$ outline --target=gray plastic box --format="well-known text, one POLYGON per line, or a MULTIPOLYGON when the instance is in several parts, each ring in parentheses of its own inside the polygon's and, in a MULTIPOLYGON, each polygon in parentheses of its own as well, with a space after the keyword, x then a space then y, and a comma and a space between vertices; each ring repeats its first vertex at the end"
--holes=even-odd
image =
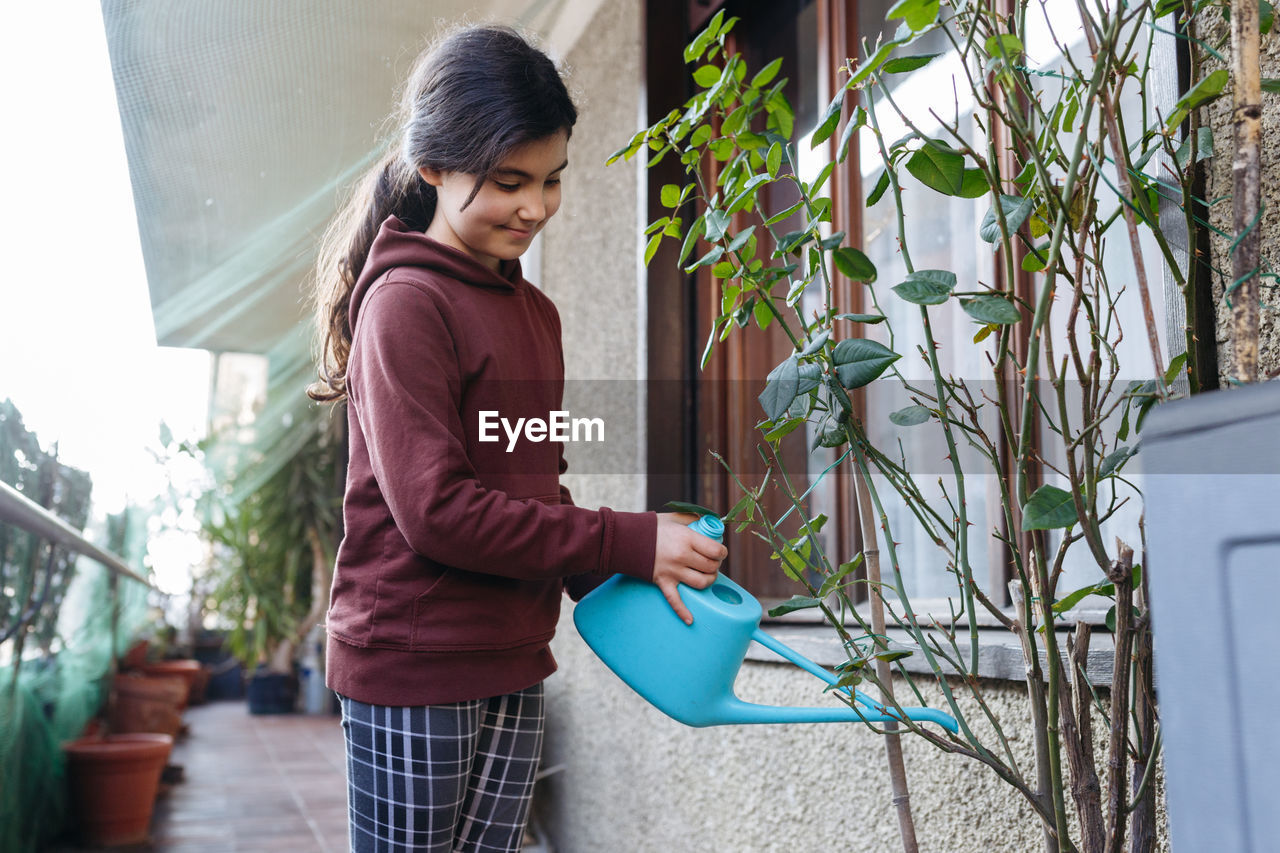
POLYGON ((1276 646, 1280 592, 1280 382, 1209 393, 1156 408, 1143 429, 1140 459, 1143 468, 1158 697, 1164 735, 1167 803, 1174 851, 1280 851, 1280 673, 1276 646))

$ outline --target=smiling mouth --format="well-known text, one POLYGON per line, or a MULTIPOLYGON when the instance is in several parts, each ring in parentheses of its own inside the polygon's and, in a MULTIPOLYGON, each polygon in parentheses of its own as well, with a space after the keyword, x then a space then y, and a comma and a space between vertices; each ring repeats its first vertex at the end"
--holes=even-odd
POLYGON ((534 229, 521 229, 508 226, 502 226, 514 236, 521 239, 529 237, 534 233, 534 229))

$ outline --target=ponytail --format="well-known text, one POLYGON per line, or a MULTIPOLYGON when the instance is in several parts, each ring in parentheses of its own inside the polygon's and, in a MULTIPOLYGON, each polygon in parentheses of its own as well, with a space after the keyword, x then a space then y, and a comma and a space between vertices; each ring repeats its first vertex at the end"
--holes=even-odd
POLYGON ((393 214, 416 232, 428 229, 436 208, 436 191, 418 173, 419 166, 476 176, 473 198, 485 179, 516 147, 561 131, 570 132, 578 115, 561 77, 549 58, 512 29, 496 26, 462 27, 448 34, 419 57, 403 93, 400 110, 401 139, 390 154, 363 179, 326 232, 319 250, 314 289, 320 378, 307 389, 308 396, 317 401, 336 402, 346 398, 346 379, 352 336, 349 319, 350 299, 382 223, 393 214))
POLYGON ((338 402, 346 397, 346 372, 352 334, 349 322, 350 299, 382 223, 390 216, 396 215, 412 230, 425 231, 431 221, 436 206, 436 191, 395 152, 377 165, 363 178, 350 198, 328 228, 322 240, 315 274, 316 336, 319 346, 319 380, 307 388, 310 399, 325 402, 338 402))

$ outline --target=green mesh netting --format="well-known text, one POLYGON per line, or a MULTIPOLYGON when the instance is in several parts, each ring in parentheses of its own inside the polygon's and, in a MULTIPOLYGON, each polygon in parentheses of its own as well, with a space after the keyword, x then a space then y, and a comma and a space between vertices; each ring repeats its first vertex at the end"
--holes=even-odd
MULTIPOLYGON (((70 553, 9 524, 0 524, 0 851, 34 851, 61 831, 67 819, 63 742, 78 736, 103 704, 105 681, 114 656, 121 654, 146 617, 147 589, 127 579, 115 581, 109 571, 94 561, 70 553)), ((92 482, 86 473, 66 466, 42 449, 35 435, 26 429, 16 408, 7 400, 0 403, 0 480, 47 508, 75 528, 83 530, 89 517, 92 482)), ((137 565, 144 536, 142 519, 125 514, 108 518, 101 545, 137 565)))

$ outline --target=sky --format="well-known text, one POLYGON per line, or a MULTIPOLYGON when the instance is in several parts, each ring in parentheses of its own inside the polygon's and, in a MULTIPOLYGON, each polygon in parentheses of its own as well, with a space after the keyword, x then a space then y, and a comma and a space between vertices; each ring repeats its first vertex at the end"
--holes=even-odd
POLYGON ((2 218, 4 268, 0 289, 0 398, 11 397, 47 451, 56 440, 61 460, 93 475, 95 512, 118 511, 128 497, 144 501, 164 486, 163 476, 150 461, 146 448, 157 443, 162 418, 182 437, 199 435, 207 418, 209 358, 203 351, 157 348, 100 6, 97 0, 61 0, 55 3, 8 3, 0 15, 0 72, 6 131, 0 138, 6 182, 2 218))

